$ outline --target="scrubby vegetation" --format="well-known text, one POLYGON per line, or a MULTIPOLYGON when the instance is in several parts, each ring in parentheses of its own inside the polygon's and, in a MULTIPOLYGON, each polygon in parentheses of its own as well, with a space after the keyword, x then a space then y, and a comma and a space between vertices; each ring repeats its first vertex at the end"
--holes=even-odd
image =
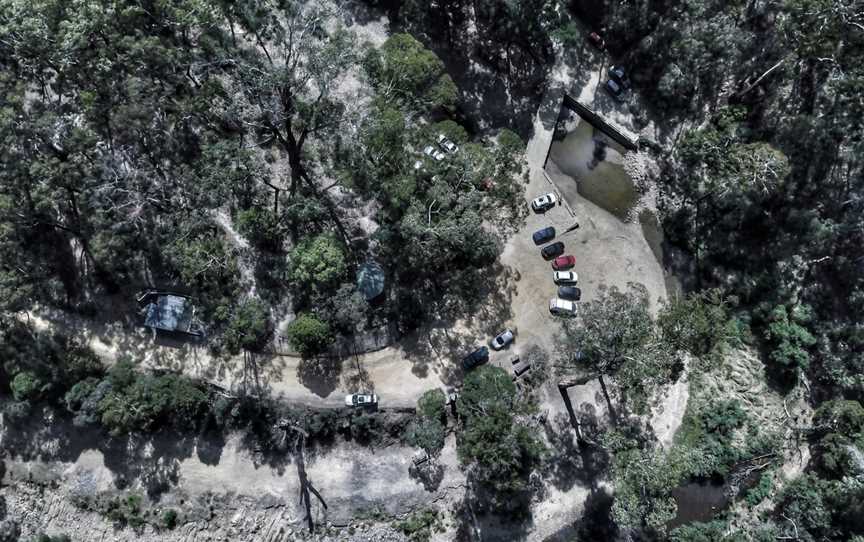
POLYGON ((457 450, 461 462, 469 467, 473 489, 482 496, 477 505, 497 509, 515 510, 528 487, 528 476, 544 454, 543 444, 538 440, 529 427, 515 419, 515 413, 530 410, 530 406, 518 400, 515 387, 509 375, 501 368, 485 365, 469 373, 466 377, 457 404, 462 420, 463 427, 457 438, 457 450))
POLYGON ((428 542, 436 532, 442 531, 440 513, 431 509, 422 509, 411 514, 404 519, 395 523, 396 528, 407 536, 409 541, 416 542, 428 542))
MULTIPOLYGON (((507 131, 495 139, 468 131, 456 121, 460 92, 438 56, 410 34, 394 34, 380 48, 362 44, 342 24, 320 25, 321 20, 340 21, 336 3, 262 2, 240 8, 223 3, 178 1, 146 7, 123 2, 114 10, 100 4, 85 13, 58 2, 35 4, 14 1, 0 8, 0 31, 11 38, 1 43, 3 103, 0 130, 4 141, 0 177, 0 261, 18 263, 2 267, 3 307, 26 307, 37 301, 79 311, 98 311, 106 296, 117 294, 131 301, 135 292, 153 285, 193 293, 212 343, 228 353, 260 349, 271 328, 265 317, 276 304, 283 315, 286 296, 294 313, 314 313, 337 333, 350 334, 374 320, 397 318, 404 327, 414 328, 441 310, 469 310, 478 270, 494 263, 503 235, 481 226, 481 217, 509 225, 518 208, 521 140, 507 131), (392 302, 373 311, 353 294, 356 266, 371 257, 386 262, 392 302), (459 155, 441 163, 423 156, 422 150, 443 132, 462 148, 459 155), (368 96, 350 105, 335 89, 346 78, 359 79, 368 96), (360 227, 352 211, 372 207, 371 228, 360 227), (335 315, 334 290, 351 306, 335 315), (426 307, 422 314, 405 308, 411 305, 426 307), (231 237, 235 230, 250 245, 231 237)), ((23 394, 33 382, 21 376, 18 385, 23 394)))
POLYGON ((431 456, 437 455, 443 447, 446 435, 445 428, 446 421, 445 398, 444 394, 440 389, 426 391, 420 398, 417 406, 418 418, 409 429, 408 440, 412 445, 421 449, 431 456))

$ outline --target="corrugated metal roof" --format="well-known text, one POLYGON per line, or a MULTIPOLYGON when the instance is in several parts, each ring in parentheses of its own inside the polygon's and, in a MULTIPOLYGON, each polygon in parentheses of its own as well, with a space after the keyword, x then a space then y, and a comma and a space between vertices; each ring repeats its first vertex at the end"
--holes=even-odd
POLYGON ((376 262, 370 260, 361 265, 357 274, 357 288, 364 295, 367 300, 372 300, 379 296, 383 292, 385 284, 385 273, 381 266, 376 262))
POLYGON ((188 298, 169 294, 157 296, 146 308, 145 326, 167 331, 174 331, 189 332, 191 327, 194 309, 188 298))

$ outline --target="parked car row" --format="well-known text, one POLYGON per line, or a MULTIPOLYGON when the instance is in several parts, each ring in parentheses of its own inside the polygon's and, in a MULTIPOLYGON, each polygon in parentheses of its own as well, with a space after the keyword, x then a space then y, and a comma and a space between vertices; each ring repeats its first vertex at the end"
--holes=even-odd
MULTIPOLYGON (((581 291, 574 285, 579 281, 576 272, 569 270, 577 263, 574 255, 564 255, 565 247, 562 241, 546 244, 555 239, 557 233, 554 227, 550 226, 533 233, 532 239, 536 246, 546 245, 541 248, 541 255, 546 261, 550 260, 553 271, 553 281, 558 287, 558 296, 550 301, 550 312, 554 314, 567 315, 571 316, 576 314, 576 307, 575 302, 581 298, 581 291)), ((468 371, 488 361, 489 357, 489 350, 485 345, 476 349, 461 360, 463 370, 468 371)), ((531 208, 537 213, 544 213, 561 202, 556 194, 550 192, 533 199, 530 204, 531 208)), ((490 341, 489 346, 494 350, 502 350, 511 344, 515 338, 514 331, 508 328, 502 331, 490 341)), ((519 358, 515 358, 514 365, 514 379, 529 369, 530 364, 516 366, 519 358)))
MULTIPOLYGON (((557 233, 554 227, 549 226, 534 233, 532 239, 536 246, 547 244, 541 248, 541 256, 546 260, 551 260, 551 266, 553 270, 553 282, 558 287, 557 297, 550 299, 549 308, 551 313, 556 315, 573 316, 578 311, 575 302, 581 298, 581 290, 575 286, 579 280, 576 272, 570 270, 576 265, 576 258, 572 255, 565 255, 565 244, 560 241, 546 244, 555 239, 557 233)), ((531 206, 534 211, 540 213, 544 212, 556 204, 558 197, 552 193, 548 193, 531 200, 531 206)))
POLYGON ((617 101, 625 101, 626 97, 626 92, 630 89, 631 85, 629 78, 624 69, 620 66, 612 66, 609 71, 609 78, 605 84, 605 88, 617 101))
MULTIPOLYGON (((488 361, 489 355, 489 350, 485 345, 476 349, 462 360, 462 367, 466 372, 488 361)), ((490 346, 495 350, 501 350, 505 348, 514 341, 514 333, 511 329, 507 328, 496 336, 490 342, 490 346)))
MULTIPOLYGON (((432 144, 426 145, 423 149, 423 154, 436 162, 444 161, 448 154, 455 154, 460 149, 457 145, 443 134, 439 134, 436 139, 437 146, 432 144)), ((420 170, 423 166, 423 160, 417 160, 414 164, 414 170, 420 170)))
POLYGON ((429 145, 424 148, 423 153, 430 158, 434 159, 436 161, 441 161, 445 159, 448 154, 455 154, 458 150, 458 146, 443 134, 439 134, 436 140, 436 142, 440 149, 437 148, 433 145, 429 145))

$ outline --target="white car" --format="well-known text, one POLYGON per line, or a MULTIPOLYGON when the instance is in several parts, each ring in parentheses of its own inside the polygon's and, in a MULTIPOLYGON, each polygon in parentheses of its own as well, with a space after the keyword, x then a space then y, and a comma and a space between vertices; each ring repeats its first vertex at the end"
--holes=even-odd
POLYGON ((514 340, 514 335, 512 331, 508 328, 503 331, 493 339, 490 343, 491 347, 495 350, 501 350, 509 344, 514 340))
POLYGON ((554 271, 553 274, 553 281, 557 284, 576 284, 578 281, 578 274, 573 271, 554 271))
POLYGON ((437 139, 437 143, 446 151, 451 154, 458 152, 458 147, 455 143, 450 140, 443 134, 439 134, 437 139))
POLYGON ((572 301, 556 298, 550 299, 549 310, 553 315, 572 316, 576 316, 576 304, 572 301))
POLYGON ((377 405, 378 401, 378 396, 374 394, 354 394, 345 396, 345 405, 351 407, 360 407, 377 405))
POLYGON ((547 193, 543 195, 536 198, 532 200, 531 205, 532 209, 536 212, 542 212, 547 210, 555 206, 558 200, 557 196, 553 193, 547 193))
POLYGON ((434 148, 434 147, 430 145, 424 148, 424 154, 433 159, 437 161, 440 161, 444 159, 446 155, 442 152, 434 148))

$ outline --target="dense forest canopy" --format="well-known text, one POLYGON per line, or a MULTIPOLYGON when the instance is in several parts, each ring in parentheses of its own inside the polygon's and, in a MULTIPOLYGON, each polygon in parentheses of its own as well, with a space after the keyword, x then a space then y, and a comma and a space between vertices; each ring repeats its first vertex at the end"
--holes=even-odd
MULTIPOLYGON (((242 417, 244 405, 222 401, 207 387, 174 375, 139 374, 127 359, 106 371, 86 348, 62 335, 38 334, 13 314, 41 305, 92 316, 111 298, 134 320, 136 293, 147 288, 177 289, 194 297, 216 354, 263 350, 277 331, 306 359, 328 350, 336 338, 391 323, 403 334, 432 321, 453 321, 475 311, 503 244, 527 213, 523 200, 524 145, 552 63, 586 45, 582 33, 599 31, 614 62, 626 66, 644 106, 628 106, 640 127, 656 125, 657 141, 640 141, 661 165, 656 182, 665 239, 688 256, 678 271, 690 291, 652 314, 643 290, 604 290, 586 306, 583 320, 563 327, 564 370, 584 369, 599 377, 612 419, 609 431, 585 439, 611 456, 608 467, 617 491, 608 525, 631 539, 754 540, 799 540, 853 540, 864 535, 861 523, 864 376, 864 4, 861 0, 707 1, 645 0, 468 0, 364 2, 390 16, 389 34, 381 43, 366 42, 351 29, 349 6, 338 2, 175 0, 6 0, 0 4, 0 383, 9 416, 23 418, 36 404, 56 404, 79 424, 98 424, 115 436, 169 425, 179 430, 242 417), (741 463, 777 453, 782 437, 765 429, 735 400, 718 399, 689 408, 671 452, 663 455, 635 420, 650 409, 652 397, 686 370, 705 375, 731 348, 743 345, 758 353, 771 386, 783 393, 804 385, 815 412, 811 425, 793 428, 813 449, 805 474, 786 484, 748 534, 735 529, 726 516, 665 532, 675 508, 669 492, 686 479, 728 481, 741 463), (384 263, 388 286, 383 303, 366 299, 354 284, 357 268, 369 260, 384 263), (514 108, 481 113, 483 85, 502 85, 514 108), (440 161, 423 149, 442 134, 461 149, 450 159, 440 161), (472 80, 461 67, 480 62, 492 82, 472 80), (276 330, 276 322, 291 314, 289 326, 276 330)), ((458 454, 480 492, 499 509, 509 496, 530 494, 529 472, 543 462, 543 446, 511 411, 515 405, 534 408, 504 373, 485 368, 466 379, 458 454)), ((426 394, 406 437, 432 457, 444 447, 443 398, 426 394)), ((760 503, 774 482, 765 475, 748 498, 760 503)))

